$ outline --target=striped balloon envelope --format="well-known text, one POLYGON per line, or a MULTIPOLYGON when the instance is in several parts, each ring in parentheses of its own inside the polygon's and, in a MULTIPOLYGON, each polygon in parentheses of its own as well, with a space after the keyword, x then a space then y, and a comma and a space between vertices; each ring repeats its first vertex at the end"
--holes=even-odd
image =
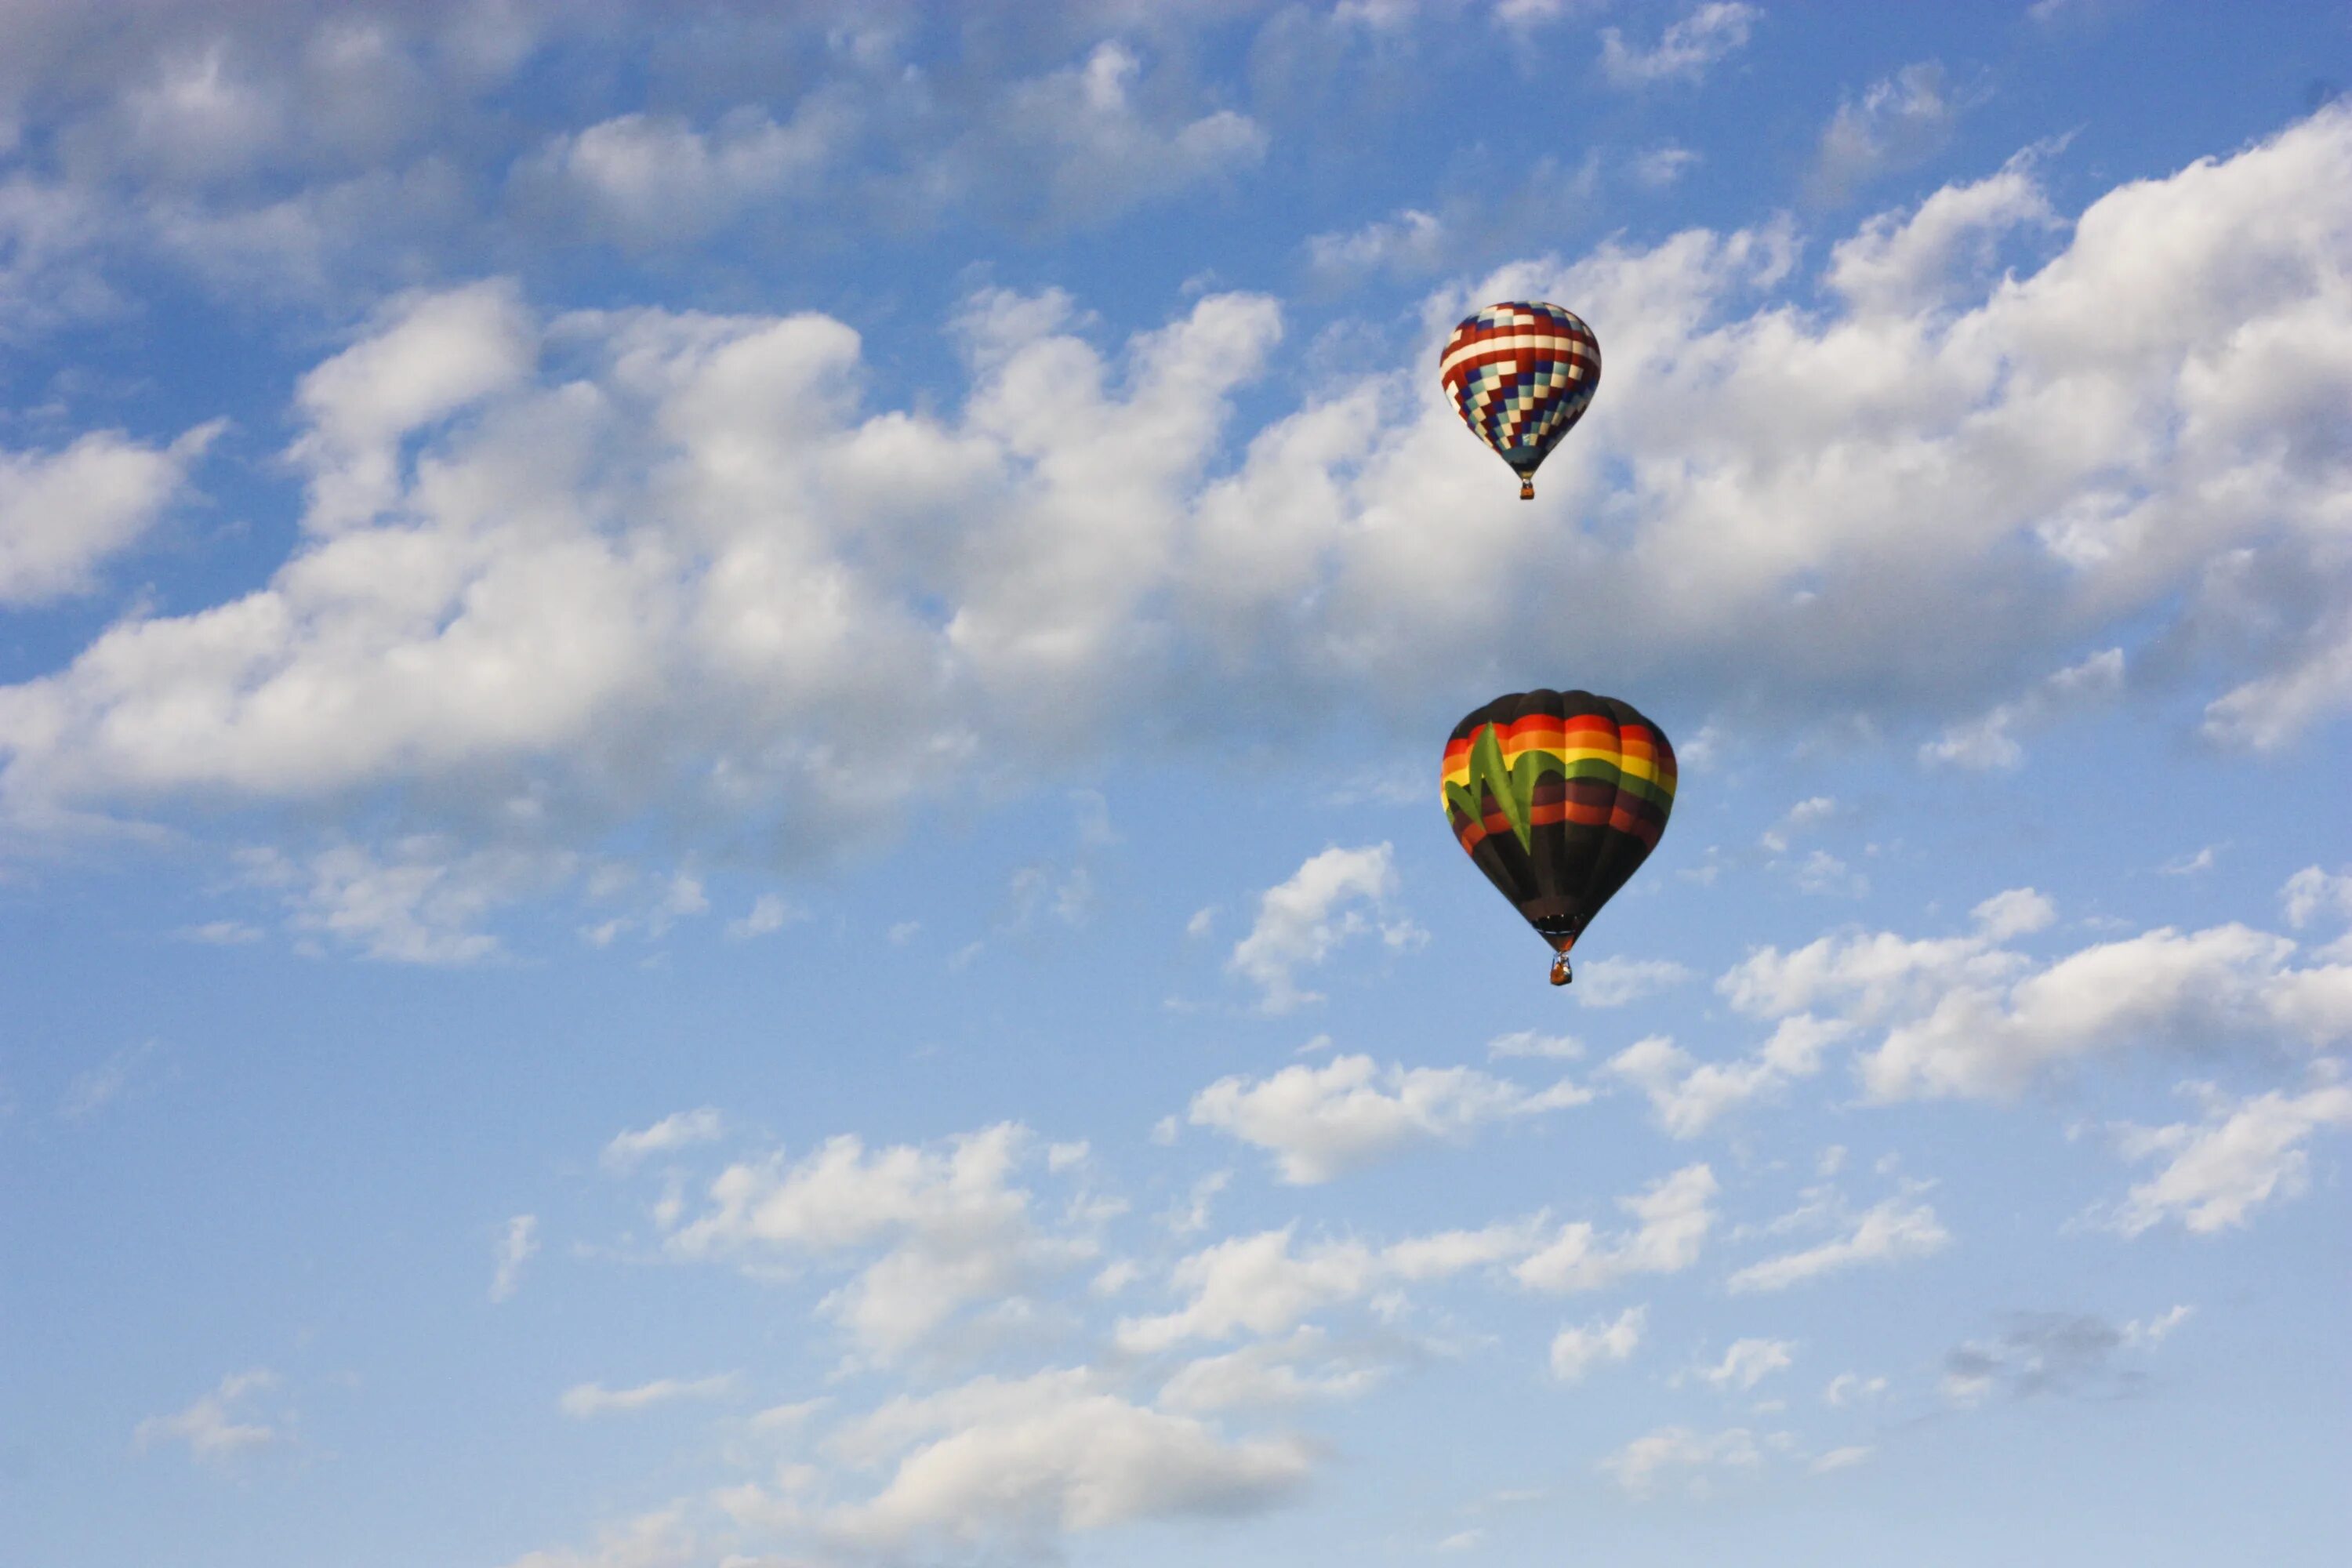
POLYGON ((1464 320, 1448 338, 1441 355, 1441 379, 1465 424, 1522 477, 1521 499, 1533 499, 1533 473, 1584 414, 1597 388, 1601 365, 1596 336, 1582 320, 1562 307, 1540 302, 1511 301, 1490 306, 1464 320))
POLYGON ((1556 952, 1552 984, 1569 984, 1568 953, 1596 914, 1638 869, 1658 843, 1673 807, 1678 773, 1671 745, 1661 729, 1627 703, 1580 690, 1540 689, 1500 697, 1465 716, 1453 730, 1442 763, 1442 801, 1457 840, 1488 879, 1556 952))

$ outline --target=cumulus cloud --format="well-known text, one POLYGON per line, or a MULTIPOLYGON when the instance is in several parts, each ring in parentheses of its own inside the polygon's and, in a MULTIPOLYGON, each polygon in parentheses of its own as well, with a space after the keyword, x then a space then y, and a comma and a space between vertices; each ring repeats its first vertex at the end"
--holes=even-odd
POLYGON ((512 1561, 505 1568, 687 1568, 697 1549, 697 1537, 687 1522, 684 1508, 675 1505, 644 1513, 600 1531, 595 1545, 583 1549, 562 1548, 530 1552, 512 1561))
POLYGON ((1096 46, 1080 63, 1009 84, 998 93, 971 133, 940 152, 897 193, 900 199, 926 205, 961 199, 969 192, 1001 206, 1013 222, 1033 227, 1055 228, 1098 224, 1147 202, 1167 199, 1202 184, 1240 176, 1263 160, 1268 142, 1265 130, 1246 114, 1226 107, 1192 117, 1168 110, 1166 94, 1149 90, 1145 58, 1128 44, 1110 39, 1096 46))
POLYGON ((1669 1426, 1644 1436, 1601 1461, 1600 1468, 1631 1497, 1646 1498, 1656 1494, 1676 1473, 1690 1473, 1693 1486, 1699 1486, 1706 1471, 1717 1468, 1748 1469, 1759 1466, 1764 1456, 1753 1433, 1739 1427, 1705 1436, 1681 1426, 1669 1426))
POLYGON ((1589 1222, 1570 1222, 1517 1265, 1515 1275, 1526 1286, 1552 1294, 1605 1289, 1636 1275, 1676 1273, 1695 1264, 1717 1215, 1712 1203, 1720 1187, 1707 1164, 1693 1164, 1656 1181, 1638 1195, 1618 1199, 1618 1207, 1637 1222, 1632 1230, 1603 1234, 1589 1222))
MULTIPOLYGON (((1601 632, 1547 609, 1562 574, 1650 612, 1608 645, 1631 677, 1788 711, 1850 710, 1895 731, 1973 724, 2055 670, 2170 637, 2214 650, 2230 732, 2280 745, 2352 702, 2329 679, 2342 563, 2326 545, 2352 372, 2337 266, 2352 176, 2352 114, 2329 109, 2236 154, 2114 190, 2053 228, 2028 167, 1872 222, 1812 279, 1794 227, 1683 234, 1497 268, 1474 291, 1576 298, 1612 322, 1612 384, 1535 508, 1461 503, 1493 478, 1411 362, 1328 384, 1227 444, 1227 426, 1282 337, 1270 300, 1213 293, 1119 344, 1089 342, 1076 300, 983 292, 958 318, 962 379, 940 408, 868 405, 858 334, 837 320, 614 310, 548 318, 508 283, 408 297, 299 384, 292 456, 309 495, 301 547, 258 589, 184 613, 142 612, 111 625, 65 667, 0 690, 0 805, 178 816, 200 801, 310 805, 394 787, 458 846, 579 851, 619 823, 658 813, 701 846, 761 841, 787 858, 872 840, 931 795, 1012 784, 1032 746, 1149 745, 1172 731, 1257 739, 1332 713, 1404 722, 1447 670, 1503 642, 1550 665, 1590 663, 1601 632), (1992 279, 1984 246, 2000 234, 2042 239, 2047 258, 1992 279), (1547 504, 1638 519, 1621 533, 1553 528, 1547 504), (1790 312, 1781 292, 1815 282, 1844 304, 1790 312)), ((1140 113, 1141 77, 1107 58, 1098 95, 1140 113)), ((2029 726, 2015 715, 1954 746, 1997 759, 2029 726)), ((1425 304, 1432 335, 1459 314, 1451 288, 1425 304)))
POLYGON ((1789 1082, 1818 1073, 1827 1047, 1853 1031, 1851 1024, 1799 1014, 1781 1019, 1770 1038, 1747 1058, 1727 1062, 1699 1062, 1664 1036, 1644 1037, 1610 1059, 1605 1070, 1643 1090, 1660 1126, 1676 1139, 1702 1133, 1722 1115, 1752 1100, 1779 1093, 1789 1082))
POLYGON ((1255 1512, 1286 1500, 1308 1479, 1312 1462, 1308 1447, 1296 1438, 1227 1439, 1200 1419, 1143 1407, 1097 1387, 1090 1373, 1050 1372, 1009 1384, 988 1378, 934 1396, 895 1399, 842 1439, 863 1460, 897 1458, 889 1481, 873 1499, 835 1510, 824 1521, 828 1532, 863 1546, 891 1548, 933 1540, 974 1544, 1000 1538, 1030 1544, 1063 1534, 1090 1531, 1140 1519, 1255 1512))
POLYGON ((566 852, 548 855, 502 847, 469 851, 446 835, 410 835, 381 847, 342 842, 297 857, 268 846, 248 847, 236 856, 243 881, 275 891, 285 902, 289 927, 305 940, 324 938, 381 962, 462 966, 495 958, 503 952, 498 936, 480 928, 495 910, 530 894, 546 892, 568 879, 577 860, 566 852))
POLYGON ((1651 189, 1663 189, 1676 183, 1685 173, 1703 161, 1701 154, 1692 149, 1673 143, 1666 143, 1645 151, 1633 158, 1629 170, 1636 183, 1651 189))
POLYGON ((64 1093, 57 1113, 68 1121, 78 1121, 96 1114, 146 1082, 152 1082, 158 1072, 158 1058, 163 1055, 160 1042, 149 1040, 111 1052, 101 1064, 76 1076, 64 1093))
POLYGON ((1262 1009, 1278 1015, 1321 997, 1297 985, 1297 971, 1320 965, 1339 947, 1355 937, 1377 933, 1391 949, 1412 944, 1423 935, 1409 919, 1392 911, 1398 889, 1392 847, 1384 843, 1353 849, 1328 848, 1308 858, 1290 879, 1261 894, 1253 929, 1233 949, 1227 966, 1260 987, 1262 1009))
POLYGON ((62 450, 46 453, 0 450, 0 607, 37 605, 92 589, 99 567, 138 542, 185 488, 189 469, 226 426, 218 420, 194 428, 163 448, 145 445, 121 432, 83 434, 62 450))
POLYGON ((1857 1373, 1839 1373, 1826 1385, 1822 1396, 1824 1402, 1834 1407, 1844 1407, 1876 1399, 1884 1395, 1888 1388, 1888 1380, 1883 1376, 1865 1378, 1857 1373))
POLYGON ((2159 1167, 2103 1216, 2106 1224, 2126 1236, 2137 1236, 2168 1220, 2195 1234, 2209 1236, 2247 1224, 2252 1212, 2279 1200, 2300 1196, 2308 1185, 2308 1154, 2304 1145, 2323 1129, 2352 1126, 2352 1086, 2327 1080, 2301 1092, 2273 1090, 2239 1100, 2204 1082, 2183 1086, 2203 1103, 2201 1120, 2158 1127, 2119 1126, 2114 1134, 2117 1149, 2129 1160, 2159 1167))
POLYGON ((627 1172, 645 1158, 716 1141, 724 1133, 724 1118, 715 1107, 704 1107, 693 1110, 674 1112, 643 1129, 625 1131, 608 1142, 599 1158, 608 1170, 627 1172))
POLYGON ((252 1414, 251 1407, 257 1397, 278 1385, 277 1375, 264 1368, 227 1375, 215 1388, 176 1413, 142 1419, 134 1430, 133 1444, 141 1451, 163 1443, 182 1443, 200 1461, 223 1461, 247 1451, 278 1443, 285 1438, 281 1416, 277 1426, 252 1414))
POLYGON ((2110 648, 2052 675, 2019 699, 1995 706, 1979 716, 1948 729, 1939 739, 1922 744, 1917 753, 1922 763, 1951 765, 1972 770, 2015 769, 2023 762, 2024 752, 2012 731, 2042 724, 2076 710, 2111 698, 2122 689, 2126 667, 2121 648, 2110 648))
POLYGON ((1417 1144, 1463 1139, 1484 1122, 1582 1104, 1591 1093, 1565 1080, 1542 1091, 1530 1090, 1471 1068, 1380 1068, 1370 1056, 1342 1056, 1320 1068, 1301 1065, 1286 1068, 1261 1081, 1229 1076, 1195 1094, 1188 1113, 1192 1125, 1212 1127, 1276 1154, 1284 1181, 1302 1184, 1320 1184, 1417 1144))
POLYGON ((1304 1327, 1285 1339, 1263 1342, 1232 1352, 1189 1361, 1163 1384, 1156 1403, 1171 1410, 1196 1414, 1229 1409, 1290 1405, 1314 1400, 1349 1398, 1368 1392, 1381 1381, 1386 1369, 1358 1355, 1335 1352, 1324 1331, 1304 1327))
POLYGON ((1315 235, 1307 241, 1308 265, 1317 271, 1337 279, 1353 275, 1391 271, 1411 275, 1439 271, 1447 264, 1450 237, 1444 221, 1429 212, 1408 208, 1389 219, 1378 220, 1355 230, 1315 235))
POLYGON ((1584 1325, 1563 1328, 1554 1338, 1549 1351, 1549 1367, 1555 1378, 1566 1383, 1580 1382, 1591 1367, 1602 1362, 1622 1362, 1629 1359, 1641 1342, 1646 1323, 1646 1307, 1636 1306, 1626 1309, 1614 1319, 1596 1319, 1584 1325))
POLYGON ((666 1237, 667 1248, 680 1258, 732 1258, 756 1272, 764 1262, 863 1262, 848 1281, 820 1304, 871 1358, 896 1359, 936 1338, 968 1307, 982 1301, 1013 1302, 1035 1280, 1094 1258, 1097 1249, 1082 1212, 1067 1232, 1047 1232, 1034 1218, 1032 1194, 1012 1179, 1035 1155, 1034 1141, 1024 1128, 1005 1122, 929 1147, 897 1145, 870 1150, 854 1135, 833 1138, 796 1163, 777 1155, 731 1164, 709 1183, 703 1212, 680 1218, 666 1237))
POLYGON ((1611 1007, 1627 1005, 1687 982, 1695 973, 1685 966, 1669 960, 1645 960, 1609 956, 1586 963, 1577 975, 1574 994, 1581 1005, 1597 1007, 1611 1007))
POLYGON ((2297 871, 2282 889, 2281 898, 2289 924, 2300 931, 2324 911, 2352 923, 2352 872, 2332 874, 2315 865, 2297 871))
POLYGON ((1864 1084, 1874 1100, 2011 1093, 2037 1074, 2099 1051, 2118 1047, 2235 1043, 2253 1038, 2325 1045, 2352 1036, 2352 965, 2294 965, 2294 942, 2234 923, 2188 933, 2167 928, 2080 950, 2005 987, 1963 983, 1943 994, 1924 1016, 1898 1024, 1861 1064, 1864 1084))
MULTIPOLYGON (((1833 246, 1825 281, 1862 315, 1889 319, 1931 314, 1957 303, 1964 291, 1982 288, 1996 272, 2002 247, 2021 232, 2032 237, 2054 232, 2063 226, 2033 176, 2036 158, 2029 153, 2013 158, 1996 175, 1940 188, 1912 210, 1880 213, 1865 220, 1855 234, 1833 246)), ((2120 655, 2101 654, 2075 667, 2077 682, 2105 678, 2105 660, 2120 655)), ((2053 677, 2042 701, 2062 700, 2072 695, 2063 677, 2053 677)))
MULTIPOLYGON (((1825 937, 1791 952, 1760 947, 1718 979, 1717 989, 1739 1012, 1766 1019, 1822 1015, 1851 1027, 1885 1029, 1879 1042, 1857 1058, 1863 1083, 1873 1100, 2010 1096, 2042 1076, 2117 1049, 2186 1049, 2288 1043, 2318 1049, 2352 1036, 2352 970, 2332 948, 2298 963, 2294 941, 2234 923, 2186 932, 2169 927, 2091 945, 2042 963, 2006 944, 2050 927, 2056 911, 2045 896, 2020 888, 1981 901, 1973 911, 1973 931, 1962 936, 1914 940, 1885 931, 1825 937)), ((1690 1068, 1680 1057, 1653 1047, 1625 1064, 1655 1096, 1679 1093, 1690 1068)))
POLYGON ((805 918, 804 912, 795 909, 779 894, 761 894, 744 915, 729 922, 726 931, 731 940, 747 940, 776 931, 794 918, 805 918))
POLYGON ((1860 97, 1845 100, 1821 137, 1811 178, 1815 195, 1828 201, 1842 201, 1859 187, 1885 174, 1913 167, 1931 158, 1949 142, 1960 116, 1969 105, 1954 89, 1941 63, 1931 60, 1909 65, 1872 83, 1860 97))
POLYGON ((1120 1347, 1141 1354, 1160 1352, 1192 1339, 1286 1334, 1312 1313, 1360 1299, 1376 1288, 1434 1279, 1524 1257, 1535 1243, 1535 1226, 1523 1223, 1431 1234, 1378 1247, 1356 1240, 1319 1241, 1294 1250, 1296 1226, 1219 1242, 1181 1260, 1171 1272, 1171 1282, 1191 1299, 1175 1312, 1122 1320, 1117 1330, 1120 1347))
POLYGON ((1867 1263, 1887 1263, 1929 1256, 1943 1249, 1952 1239, 1929 1205, 1899 1196, 1885 1200, 1855 1218, 1847 1233, 1807 1248, 1778 1256, 1741 1268, 1727 1279, 1726 1287, 1734 1293, 1778 1290, 1835 1271, 1867 1263))
POLYGON ((593 1383, 575 1385, 564 1392, 558 1404, 562 1412, 575 1420, 586 1420, 611 1414, 628 1414, 667 1404, 720 1399, 733 1393, 737 1379, 734 1373, 694 1380, 661 1379, 621 1389, 609 1389, 593 1383))
POLYGON ((1584 1046, 1573 1037, 1543 1035, 1533 1031, 1517 1031, 1495 1037, 1487 1047, 1489 1058, 1579 1059, 1584 1055, 1584 1046))
POLYGON ((814 98, 782 125, 757 108, 735 109, 705 132, 674 116, 631 113, 554 137, 539 152, 519 163, 514 177, 526 196, 567 207, 591 229, 638 248, 695 244, 757 204, 774 203, 811 190, 850 129, 848 108, 832 98, 814 98))
POLYGON ((1602 71, 1612 84, 1622 87, 1643 87, 1668 80, 1697 81, 1709 68, 1746 46, 1755 26, 1764 14, 1759 7, 1726 0, 1709 0, 1683 18, 1665 26, 1656 45, 1646 48, 1627 44, 1620 29, 1609 26, 1601 30, 1602 71))
POLYGON ((1746 1337, 1732 1343, 1720 1363, 1697 1369, 1697 1375, 1714 1388, 1727 1392, 1745 1392, 1752 1389, 1766 1377, 1792 1364, 1793 1342, 1746 1337))
POLYGON ((539 1249, 537 1215, 528 1214, 514 1215, 503 1226, 496 1250, 494 1273, 488 1298, 495 1304, 509 1300, 519 1288, 523 1267, 539 1249))

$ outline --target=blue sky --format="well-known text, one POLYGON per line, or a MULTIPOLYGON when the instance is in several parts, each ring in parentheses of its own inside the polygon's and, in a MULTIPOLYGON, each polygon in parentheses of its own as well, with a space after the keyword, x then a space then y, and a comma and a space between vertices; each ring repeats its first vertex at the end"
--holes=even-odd
POLYGON ((11 6, 0 41, 0 1539, 26 1563, 681 1568, 971 1563, 2332 1563, 2342 1560, 2352 982, 2352 146, 2342 8, 2051 0, 2007 8, 1360 0, 1337 5, 132 5, 11 6), (1622 695, 1675 738, 1683 788, 1660 850, 1580 944, 1573 988, 1452 842, 1435 803, 1438 752, 1463 711, 1539 684, 1622 695), (1442 399, 1435 351, 1460 315, 1508 297, 1555 300, 1593 324, 1604 382, 1529 504, 1442 399))

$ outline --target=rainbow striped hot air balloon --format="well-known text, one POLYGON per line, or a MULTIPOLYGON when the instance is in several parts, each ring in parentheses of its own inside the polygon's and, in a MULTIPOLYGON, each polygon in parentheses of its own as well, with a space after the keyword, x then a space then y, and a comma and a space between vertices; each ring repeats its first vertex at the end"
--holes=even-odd
POLYGON ((1627 703, 1578 690, 1540 689, 1501 697, 1469 713, 1454 728, 1443 757, 1442 798, 1452 830, 1482 871, 1556 952, 1551 983, 1569 984, 1569 952, 1602 906, 1622 888, 1656 846, 1672 810, 1677 776, 1674 752, 1663 731, 1627 703))
POLYGON ((1521 499, 1533 500, 1533 473, 1584 414, 1596 390, 1601 366, 1596 336, 1582 320, 1562 307, 1542 302, 1511 301, 1490 306, 1464 320, 1448 338, 1441 355, 1441 379, 1465 424, 1522 477, 1521 499))

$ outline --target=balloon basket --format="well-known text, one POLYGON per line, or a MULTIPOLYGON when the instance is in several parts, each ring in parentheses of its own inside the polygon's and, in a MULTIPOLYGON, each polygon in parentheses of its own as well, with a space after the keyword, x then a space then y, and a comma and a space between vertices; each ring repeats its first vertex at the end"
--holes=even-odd
POLYGON ((1520 493, 1520 499, 1524 500, 1530 500, 1534 499, 1534 488, 1531 479, 1527 479, 1522 482, 1520 493))
POLYGON ((1550 969, 1549 983, 1556 987, 1569 985, 1572 980, 1569 955, 1563 952, 1556 955, 1550 969))

